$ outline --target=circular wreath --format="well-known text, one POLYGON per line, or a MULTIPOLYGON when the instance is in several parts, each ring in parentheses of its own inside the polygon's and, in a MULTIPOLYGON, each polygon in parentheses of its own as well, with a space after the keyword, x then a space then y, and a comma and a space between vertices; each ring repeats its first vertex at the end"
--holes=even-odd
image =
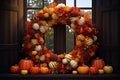
POLYGON ((97 32, 95 28, 94 28, 92 24, 86 16, 84 16, 78 8, 74 7, 64 6, 66 5, 62 4, 51 3, 49 7, 50 8, 45 7, 41 10, 37 11, 35 15, 31 20, 32 21, 26 21, 27 30, 24 36, 23 46, 22 51, 26 53, 29 58, 34 61, 35 64, 45 65, 54 71, 50 73, 55 73, 60 72, 65 73, 69 71, 78 67, 78 65, 80 65, 84 63, 87 64, 92 56, 94 56, 96 49, 97 51, 98 46, 97 39, 97 35, 96 37, 97 32), (71 51, 67 53, 55 54, 50 49, 49 51, 45 45, 44 39, 44 35, 52 29, 50 28, 57 27, 53 25, 58 25, 56 24, 61 24, 68 25, 73 32, 74 32, 75 36, 76 43, 72 51, 71 51))

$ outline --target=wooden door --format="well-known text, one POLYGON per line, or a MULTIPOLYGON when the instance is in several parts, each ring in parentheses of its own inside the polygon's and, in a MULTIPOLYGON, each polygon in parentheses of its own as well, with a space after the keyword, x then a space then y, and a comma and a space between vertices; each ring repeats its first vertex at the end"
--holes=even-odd
POLYGON ((120 38, 119 34, 120 28, 119 29, 120 25, 120 1, 118 0, 93 0, 93 21, 99 31, 98 39, 100 43, 100 47, 98 52, 98 56, 102 57, 106 62, 106 64, 112 65, 114 67, 114 71, 116 72, 120 72, 120 38))
POLYGON ((25 0, 0 0, 0 69, 1 67, 0 72, 4 73, 3 72, 7 73, 5 72, 9 72, 9 67, 14 64, 17 63, 20 57, 19 58, 20 53, 20 49, 22 40, 22 37, 24 29, 23 16, 24 16, 23 13, 23 1, 25 0))

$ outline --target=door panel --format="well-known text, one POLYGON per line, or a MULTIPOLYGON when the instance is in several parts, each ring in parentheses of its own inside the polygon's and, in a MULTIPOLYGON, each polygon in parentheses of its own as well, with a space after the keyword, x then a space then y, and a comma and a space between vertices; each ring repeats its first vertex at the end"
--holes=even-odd
POLYGON ((1 25, 0 30, 0 55, 1 53, 0 58, 0 64, 1 68, 0 72, 3 72, 1 73, 6 72, 4 73, 9 72, 9 69, 11 65, 16 64, 19 60, 21 45, 20 47, 22 40, 22 35, 24 30, 24 26, 23 22, 24 24, 23 13, 23 1, 25 0, 2 0, 4 1, 0 1, 0 27, 1 25))
POLYGON ((2 35, 2 39, 0 41, 1 44, 16 44, 17 42, 17 34, 18 36, 17 31, 17 25, 18 21, 17 16, 18 13, 15 11, 3 11, 0 13, 2 17, 3 16, 4 16, 3 21, 3 23, 0 23, 0 25, 1 25, 5 26, 1 28, 1 30, 3 33, 4 34, 0 34, 1 37, 2 35))

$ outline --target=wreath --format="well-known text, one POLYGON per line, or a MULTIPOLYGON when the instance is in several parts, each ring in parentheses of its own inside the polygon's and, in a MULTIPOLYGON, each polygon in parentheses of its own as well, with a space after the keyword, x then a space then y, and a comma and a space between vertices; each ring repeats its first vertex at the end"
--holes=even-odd
POLYGON ((96 51, 98 47, 97 36, 96 37, 97 32, 95 27, 93 26, 88 17, 84 16, 78 8, 74 7, 64 6, 66 5, 62 4, 51 3, 49 7, 45 7, 41 10, 37 11, 35 15, 30 21, 26 21, 26 28, 27 26, 26 32, 24 36, 22 48, 22 50, 36 65, 44 65, 48 67, 48 68, 52 70, 53 71, 48 73, 57 73, 61 72, 62 73, 66 73, 73 69, 75 69, 80 65, 84 64, 88 64, 91 57, 95 55, 95 51, 96 51), (44 35, 51 30, 51 28, 57 27, 53 25, 57 25, 58 24, 63 24, 69 26, 72 31, 74 32, 75 36, 75 42, 76 42, 74 47, 70 52, 66 53, 56 54, 50 50, 45 46, 44 35))

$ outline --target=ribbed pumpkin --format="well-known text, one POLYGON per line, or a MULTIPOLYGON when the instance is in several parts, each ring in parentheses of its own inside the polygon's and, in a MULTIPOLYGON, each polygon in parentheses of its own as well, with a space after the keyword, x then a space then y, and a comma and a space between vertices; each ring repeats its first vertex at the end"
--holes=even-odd
POLYGON ((50 61, 49 63, 49 67, 52 69, 56 69, 57 67, 57 62, 55 61, 50 61))
POLYGON ((91 75, 96 74, 98 73, 98 68, 94 67, 90 66, 92 67, 89 67, 89 74, 93 74, 91 75))
POLYGON ((10 67, 10 71, 13 73, 18 73, 20 70, 18 65, 14 65, 10 67))
POLYGON ((34 64, 32 60, 25 58, 27 59, 21 59, 19 62, 20 71, 21 70, 28 70, 29 71, 31 67, 33 67, 34 64))
POLYGON ((35 65, 36 66, 31 67, 30 69, 30 73, 33 74, 37 74, 41 71, 39 71, 40 68, 39 67, 35 65))
POLYGON ((93 66, 99 68, 97 69, 102 69, 105 65, 105 61, 104 63, 103 59, 102 59, 97 58, 93 60, 91 64, 93 66))

